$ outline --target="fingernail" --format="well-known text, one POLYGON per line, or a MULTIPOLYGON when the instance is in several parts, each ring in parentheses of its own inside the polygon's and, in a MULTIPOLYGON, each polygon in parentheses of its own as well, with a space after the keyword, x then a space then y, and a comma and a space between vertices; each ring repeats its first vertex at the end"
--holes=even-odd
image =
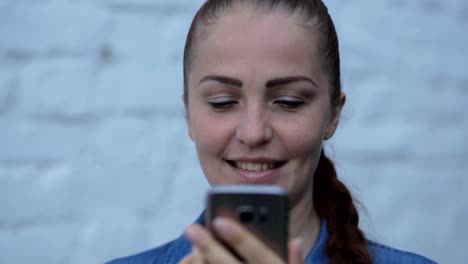
POLYGON ((197 237, 197 233, 195 229, 190 226, 186 228, 184 233, 190 241, 195 241, 197 237))
POLYGON ((199 255, 200 253, 199 249, 195 246, 192 246, 191 254, 193 254, 195 256, 199 255))
POLYGON ((301 238, 297 238, 296 241, 297 245, 301 247, 303 246, 303 239, 301 238))
POLYGON ((303 253, 303 239, 301 238, 297 238, 294 240, 294 244, 295 243, 298 250, 301 256, 303 253))
POLYGON ((220 235, 229 236, 232 230, 229 224, 225 219, 219 218, 215 218, 213 224, 216 230, 220 235))

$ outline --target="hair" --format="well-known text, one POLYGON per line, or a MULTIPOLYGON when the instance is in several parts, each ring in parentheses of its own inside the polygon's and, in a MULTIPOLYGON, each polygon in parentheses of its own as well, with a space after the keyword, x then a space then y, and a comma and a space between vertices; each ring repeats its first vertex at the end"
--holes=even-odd
MULTIPOLYGON (((322 69, 327 76, 330 89, 330 96, 332 111, 338 106, 341 93, 339 43, 335 27, 327 8, 321 0, 207 0, 197 12, 190 27, 187 37, 184 52, 184 92, 183 96, 185 104, 188 105, 188 74, 193 58, 193 52, 197 38, 202 33, 200 27, 215 23, 219 17, 226 13, 236 4, 240 4, 251 7, 263 14, 276 10, 292 15, 299 15, 312 28, 320 33, 319 53, 321 57, 322 69)), ((371 263, 371 258, 367 248, 367 241, 364 234, 359 227, 359 216, 350 192, 338 178, 335 168, 331 160, 325 156, 323 149, 314 175, 313 186, 313 203, 318 216, 326 219, 328 230, 327 253, 331 263, 371 263)))

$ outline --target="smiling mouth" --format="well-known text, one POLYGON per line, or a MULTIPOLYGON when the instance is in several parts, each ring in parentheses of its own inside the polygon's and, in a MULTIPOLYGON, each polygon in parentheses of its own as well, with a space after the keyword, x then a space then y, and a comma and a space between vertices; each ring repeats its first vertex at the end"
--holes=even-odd
POLYGON ((257 172, 260 171, 265 171, 275 169, 280 167, 286 163, 286 161, 276 162, 246 162, 240 161, 226 160, 229 165, 235 168, 244 170, 249 171, 257 172))

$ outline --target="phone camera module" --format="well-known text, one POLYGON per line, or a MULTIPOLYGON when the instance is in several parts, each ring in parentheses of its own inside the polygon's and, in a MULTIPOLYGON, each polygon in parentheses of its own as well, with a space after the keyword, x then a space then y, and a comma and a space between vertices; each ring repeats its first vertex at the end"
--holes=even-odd
POLYGON ((259 221, 260 223, 264 223, 267 222, 268 218, 268 207, 264 206, 261 206, 259 209, 259 221))
POLYGON ((254 207, 246 205, 242 206, 239 206, 237 209, 237 214, 240 222, 245 223, 250 223, 254 221, 255 215, 255 211, 254 207))

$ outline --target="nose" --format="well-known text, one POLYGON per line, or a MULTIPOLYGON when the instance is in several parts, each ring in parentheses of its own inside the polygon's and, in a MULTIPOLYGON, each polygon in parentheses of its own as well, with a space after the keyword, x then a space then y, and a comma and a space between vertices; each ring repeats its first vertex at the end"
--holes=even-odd
POLYGON ((236 131, 236 138, 242 143, 250 147, 254 147, 262 145, 270 141, 273 137, 273 133, 267 113, 258 107, 255 109, 247 109, 241 116, 238 127, 236 131))

